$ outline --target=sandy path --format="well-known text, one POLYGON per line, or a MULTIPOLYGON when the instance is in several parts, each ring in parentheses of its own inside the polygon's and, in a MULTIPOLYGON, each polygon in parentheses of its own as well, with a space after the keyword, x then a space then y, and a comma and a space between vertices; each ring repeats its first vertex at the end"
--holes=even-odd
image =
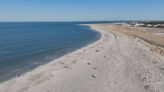
POLYGON ((152 52, 147 48, 141 44, 139 39, 132 39, 122 34, 111 31, 102 30, 99 26, 93 25, 93 28, 101 32, 102 36, 100 40, 95 43, 88 46, 65 56, 48 64, 42 66, 18 78, 15 78, 4 83, 0 84, 0 92, 164 92, 164 57, 158 55, 152 52))

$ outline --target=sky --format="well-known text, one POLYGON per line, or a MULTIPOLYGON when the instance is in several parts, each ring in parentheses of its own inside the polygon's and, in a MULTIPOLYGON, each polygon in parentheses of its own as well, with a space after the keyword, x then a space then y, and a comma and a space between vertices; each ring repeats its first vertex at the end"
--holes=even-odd
POLYGON ((0 0, 0 21, 96 21, 125 20, 164 20, 164 0, 0 0))

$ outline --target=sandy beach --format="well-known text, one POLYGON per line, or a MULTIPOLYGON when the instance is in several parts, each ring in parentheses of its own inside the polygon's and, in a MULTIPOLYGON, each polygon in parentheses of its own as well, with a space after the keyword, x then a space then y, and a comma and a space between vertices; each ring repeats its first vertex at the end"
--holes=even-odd
POLYGON ((47 64, 41 66, 27 73, 20 76, 7 81, 0 84, 0 92, 164 92, 164 56, 153 51, 148 46, 144 45, 149 43, 137 37, 131 37, 118 31, 112 30, 112 28, 102 25, 96 24, 94 25, 89 25, 95 30, 101 33, 101 38, 97 41, 87 46, 53 61, 47 64))

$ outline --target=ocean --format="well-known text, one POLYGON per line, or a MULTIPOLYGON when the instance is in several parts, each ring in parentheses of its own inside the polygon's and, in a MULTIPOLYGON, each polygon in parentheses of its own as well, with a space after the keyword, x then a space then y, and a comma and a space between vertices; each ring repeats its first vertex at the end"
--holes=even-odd
POLYGON ((89 27, 80 25, 78 25, 82 23, 68 22, 1 22, 0 25, 0 82, 11 78, 17 76, 15 75, 20 74, 31 70, 39 66, 40 65, 45 64, 53 60, 78 49, 83 47, 99 39, 101 35, 97 32, 93 30, 89 27))

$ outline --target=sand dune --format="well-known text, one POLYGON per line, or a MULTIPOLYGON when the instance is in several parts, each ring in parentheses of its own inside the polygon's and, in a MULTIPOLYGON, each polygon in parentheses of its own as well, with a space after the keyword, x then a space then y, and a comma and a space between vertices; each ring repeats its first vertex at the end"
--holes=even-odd
POLYGON ((93 28, 101 33, 102 35, 101 39, 94 43, 88 46, 71 53, 49 63, 50 64, 43 65, 32 71, 28 73, 17 78, 14 78, 10 80, 0 84, 0 92, 164 92, 164 57, 151 51, 151 50, 144 45, 142 40, 137 38, 130 38, 127 36, 116 31, 110 30, 111 29, 105 30, 107 29, 102 28, 102 25, 89 25, 93 28))
POLYGON ((109 29, 115 30, 116 31, 120 33, 126 34, 127 36, 131 36, 139 38, 147 42, 150 45, 146 45, 150 48, 151 48, 151 50, 159 54, 164 56, 164 37, 163 32, 164 34, 164 29, 162 28, 156 28, 140 27, 131 27, 130 25, 130 27, 126 25, 122 24, 124 25, 108 24, 104 24, 100 26, 108 30, 109 29))

